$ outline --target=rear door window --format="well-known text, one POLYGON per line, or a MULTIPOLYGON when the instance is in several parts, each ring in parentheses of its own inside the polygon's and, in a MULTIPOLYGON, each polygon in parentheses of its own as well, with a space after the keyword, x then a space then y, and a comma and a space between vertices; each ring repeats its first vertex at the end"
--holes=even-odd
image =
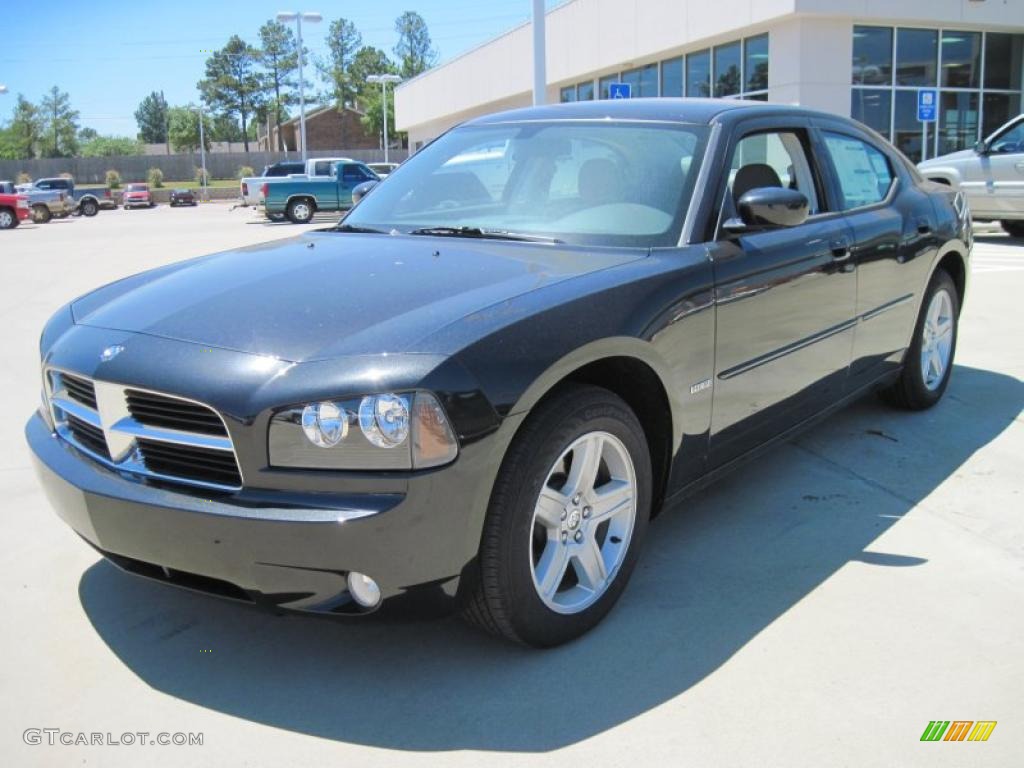
POLYGON ((834 166, 842 195, 842 210, 849 210, 879 203, 885 199, 894 183, 895 179, 889 160, 883 152, 865 141, 851 136, 825 131, 824 138, 826 147, 834 166))

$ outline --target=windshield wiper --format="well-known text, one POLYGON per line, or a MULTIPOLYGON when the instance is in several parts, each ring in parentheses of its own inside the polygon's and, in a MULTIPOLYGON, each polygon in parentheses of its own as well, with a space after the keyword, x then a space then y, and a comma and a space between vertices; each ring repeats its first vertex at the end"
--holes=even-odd
POLYGON ((376 228, 359 226, 360 225, 346 224, 342 223, 325 231, 356 233, 389 234, 388 232, 376 228))
POLYGON ((554 238, 494 229, 483 229, 478 227, 464 226, 455 227, 443 226, 421 228, 412 230, 407 234, 416 235, 474 238, 479 239, 493 239, 557 244, 563 241, 554 238))

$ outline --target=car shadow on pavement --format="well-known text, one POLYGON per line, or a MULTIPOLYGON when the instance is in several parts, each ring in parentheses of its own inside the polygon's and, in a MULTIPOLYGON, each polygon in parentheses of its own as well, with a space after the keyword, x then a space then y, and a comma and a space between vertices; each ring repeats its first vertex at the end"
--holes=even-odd
MULTIPOLYGON (((911 552, 867 552, 871 544, 1017 418, 1024 406, 1024 382, 1002 374, 957 366, 945 401, 926 413, 899 413, 869 397, 701 493, 665 511, 651 526, 642 560, 618 607, 595 631, 570 645, 544 652, 520 648, 477 632, 456 619, 335 621, 295 615, 281 616, 140 580, 100 560, 83 574, 79 589, 81 604, 97 632, 119 659, 152 688, 203 707, 274 727, 355 744, 407 750, 474 749, 535 752, 566 746, 617 726, 685 692, 720 667, 753 638, 843 566, 914 568, 927 561, 911 552)), ((931 506, 914 510, 915 516, 944 512, 931 506)), ((857 611, 857 605, 842 604, 835 611, 857 611)))

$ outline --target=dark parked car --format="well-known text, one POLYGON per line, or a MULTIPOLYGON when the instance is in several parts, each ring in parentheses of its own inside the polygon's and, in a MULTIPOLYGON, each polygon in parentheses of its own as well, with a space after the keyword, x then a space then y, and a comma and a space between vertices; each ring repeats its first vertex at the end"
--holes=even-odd
POLYGON ((169 198, 169 203, 171 207, 182 205, 195 206, 197 204, 192 190, 185 188, 180 189, 175 189, 171 190, 169 198))
POLYGON ((135 574, 273 607, 353 615, 409 600, 451 606, 491 632, 538 647, 566 642, 593 627, 618 599, 637 561, 653 513, 814 420, 875 389, 901 408, 925 409, 940 400, 950 378, 972 247, 968 212, 958 192, 929 182, 881 137, 850 120, 797 108, 739 101, 661 100, 583 102, 507 112, 464 123, 415 154, 332 229, 163 267, 98 289, 56 312, 42 333, 43 405, 25 428, 44 486, 60 517, 115 564, 135 574))

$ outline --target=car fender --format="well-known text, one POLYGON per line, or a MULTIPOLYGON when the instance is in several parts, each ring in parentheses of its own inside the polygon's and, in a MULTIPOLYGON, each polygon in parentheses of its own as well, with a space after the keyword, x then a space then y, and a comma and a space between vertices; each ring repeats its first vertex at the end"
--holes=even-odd
POLYGON ((919 172, 928 179, 943 182, 948 184, 955 189, 959 189, 961 183, 962 177, 959 169, 952 165, 937 165, 933 166, 919 167, 919 172))
POLYGON ((650 343, 635 337, 617 336, 592 341, 570 352, 547 367, 520 396, 511 409, 509 415, 527 414, 558 384, 576 371, 590 364, 613 358, 632 358, 646 365, 655 373, 665 392, 670 408, 672 443, 672 454, 676 453, 682 441, 683 433, 682 405, 669 365, 650 343))

